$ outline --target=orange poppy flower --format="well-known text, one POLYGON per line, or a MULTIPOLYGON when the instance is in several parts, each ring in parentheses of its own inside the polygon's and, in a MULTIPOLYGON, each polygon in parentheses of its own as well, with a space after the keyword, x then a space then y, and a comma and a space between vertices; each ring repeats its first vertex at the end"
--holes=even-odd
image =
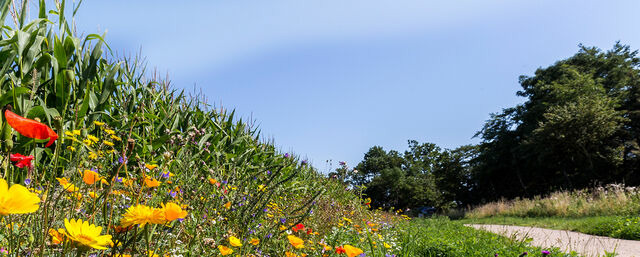
POLYGON ((5 110, 5 117, 9 125, 19 133, 24 136, 29 138, 40 139, 49 139, 49 141, 44 147, 48 147, 59 137, 51 128, 44 124, 40 122, 30 119, 22 117, 12 112, 13 111, 5 110))

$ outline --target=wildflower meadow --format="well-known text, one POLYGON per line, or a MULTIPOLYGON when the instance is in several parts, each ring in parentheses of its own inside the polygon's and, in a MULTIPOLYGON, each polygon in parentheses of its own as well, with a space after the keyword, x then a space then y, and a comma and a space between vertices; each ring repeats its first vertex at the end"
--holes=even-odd
POLYGON ((0 175, 0 256, 349 256, 518 256, 522 254, 568 256, 553 249, 540 249, 502 237, 468 228, 443 218, 428 220, 414 220, 400 212, 372 211, 367 200, 360 196, 361 189, 351 186, 339 179, 326 177, 294 154, 280 152, 273 143, 262 140, 258 129, 235 117, 233 111, 212 108, 198 95, 193 96, 170 87, 168 82, 149 74, 140 58, 118 58, 113 56, 104 35, 94 34, 79 36, 74 31, 74 16, 79 7, 64 0, 52 2, 41 0, 36 4, 37 19, 26 20, 27 0, 17 4, 7 0, 0 0, 0 77, 0 175))

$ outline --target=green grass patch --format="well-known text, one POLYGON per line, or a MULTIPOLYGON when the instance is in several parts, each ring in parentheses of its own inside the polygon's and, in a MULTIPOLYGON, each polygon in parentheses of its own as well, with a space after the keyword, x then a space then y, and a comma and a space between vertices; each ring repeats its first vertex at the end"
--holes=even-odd
POLYGON ((477 219, 466 219, 455 221, 461 224, 494 224, 509 225, 528 226, 564 230, 568 230, 587 234, 611 237, 616 238, 634 240, 640 240, 640 217, 626 216, 599 216, 597 217, 580 217, 576 218, 558 217, 496 217, 477 219))
POLYGON ((451 221, 446 218, 436 218, 432 219, 416 219, 398 226, 398 229, 405 232, 403 240, 404 256, 494 256, 496 253, 499 256, 519 256, 525 252, 530 256, 541 256, 541 250, 549 250, 553 256, 578 256, 577 254, 563 253, 556 249, 544 249, 537 247, 532 247, 528 241, 515 240, 488 232, 474 229, 463 225, 463 223, 456 221, 451 221))

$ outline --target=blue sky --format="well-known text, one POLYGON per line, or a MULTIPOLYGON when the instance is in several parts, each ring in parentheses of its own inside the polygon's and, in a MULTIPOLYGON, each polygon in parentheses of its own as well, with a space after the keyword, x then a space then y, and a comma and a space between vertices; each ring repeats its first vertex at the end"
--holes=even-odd
POLYGON ((265 137, 273 140, 283 152, 293 152, 309 160, 322 171, 328 171, 325 160, 333 160, 333 169, 340 160, 355 166, 371 146, 379 145, 387 149, 405 150, 409 139, 435 143, 447 149, 478 142, 473 136, 492 113, 524 101, 515 95, 519 75, 531 75, 537 68, 547 66, 576 53, 579 43, 609 50, 617 40, 636 49, 640 48, 639 15, 640 1, 475 1, 332 0, 310 1, 291 0, 253 1, 240 0, 228 1, 194 0, 181 2, 160 0, 110 1, 85 0, 75 20, 79 33, 107 32, 107 40, 114 52, 134 54, 141 49, 149 65, 168 75, 176 88, 201 88, 212 104, 235 109, 242 117, 255 119, 265 137))

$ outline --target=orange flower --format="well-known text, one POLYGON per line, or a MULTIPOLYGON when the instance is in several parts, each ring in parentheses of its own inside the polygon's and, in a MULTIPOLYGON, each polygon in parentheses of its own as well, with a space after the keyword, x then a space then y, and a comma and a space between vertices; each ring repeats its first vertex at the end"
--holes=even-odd
POLYGON ((343 247, 339 246, 335 248, 337 249, 334 251, 338 254, 346 253, 345 249, 343 247))
POLYGON ((172 221, 178 219, 182 219, 186 217, 187 213, 186 211, 182 210, 182 208, 178 205, 174 203, 170 202, 171 203, 167 203, 167 205, 162 204, 162 210, 164 211, 165 215, 165 219, 168 221, 172 221))
POLYGON ((51 128, 44 124, 40 122, 30 119, 22 117, 12 112, 13 111, 5 110, 5 117, 8 124, 20 134, 24 136, 29 138, 40 139, 49 139, 49 140, 45 147, 49 147, 58 137, 58 136, 51 128))
POLYGON ((150 188, 157 187, 160 185, 160 182, 157 180, 153 178, 147 177, 145 176, 144 180, 144 184, 148 187, 150 188))
POLYGON ((288 235, 287 237, 291 245, 298 249, 304 248, 304 240, 293 235, 288 235))
POLYGON ((100 176, 98 173, 91 170, 85 170, 83 176, 83 180, 86 184, 91 185, 92 185, 98 181, 100 180, 100 176))
POLYGON ((61 244, 63 241, 64 243, 64 236, 65 232, 64 229, 59 228, 61 229, 56 230, 52 228, 50 228, 48 233, 51 237, 51 240, 52 244, 61 244))
POLYGON ((225 256, 233 253, 233 250, 232 249, 222 245, 219 245, 218 248, 222 256, 225 256))
POLYGON ((363 252, 360 248, 354 247, 350 245, 344 245, 344 250, 348 257, 354 257, 362 254, 363 252))

